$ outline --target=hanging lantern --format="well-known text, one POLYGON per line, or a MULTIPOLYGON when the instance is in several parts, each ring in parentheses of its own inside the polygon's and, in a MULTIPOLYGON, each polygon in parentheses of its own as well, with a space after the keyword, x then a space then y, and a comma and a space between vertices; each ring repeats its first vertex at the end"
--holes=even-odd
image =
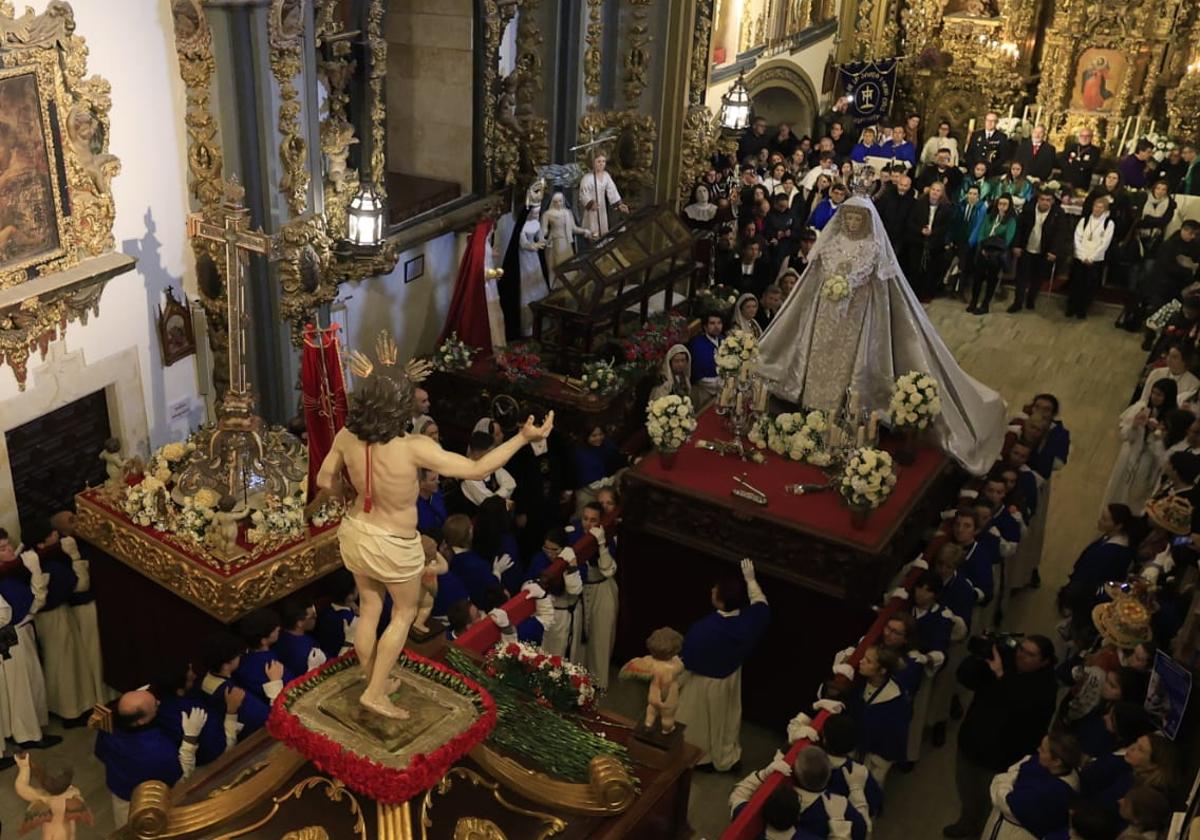
POLYGON ((372 184, 363 183, 349 205, 348 212, 347 239, 354 245, 361 247, 375 247, 383 242, 383 226, 385 209, 382 201, 372 184))
POLYGON ((720 122, 723 127, 730 130, 743 130, 749 125, 751 109, 751 101, 749 93, 744 82, 744 74, 739 74, 738 78, 730 89, 723 95, 720 116, 720 122))

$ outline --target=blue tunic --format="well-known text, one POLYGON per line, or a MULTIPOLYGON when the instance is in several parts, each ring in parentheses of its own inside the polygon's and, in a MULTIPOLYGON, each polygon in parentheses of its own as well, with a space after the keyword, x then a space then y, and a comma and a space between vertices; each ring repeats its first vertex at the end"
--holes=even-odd
POLYGON ((1085 548, 1077 560, 1069 576, 1069 583, 1083 590, 1096 590, 1107 581, 1124 580, 1135 557, 1135 550, 1129 546, 1111 542, 1107 537, 1102 537, 1085 548))
POLYGON ((22 580, 22 575, 17 572, 0 579, 0 595, 10 607, 12 612, 11 625, 15 626, 27 617, 33 602, 33 594, 28 580, 22 580))
POLYGON ((717 371, 715 357, 717 346, 712 343, 705 333, 699 333, 688 342, 688 348, 692 356, 692 382, 698 382, 704 379, 717 377, 717 371))
POLYGON ((879 147, 875 144, 868 145, 861 142, 856 143, 851 152, 850 160, 856 163, 865 163, 868 156, 879 156, 879 147))
POLYGON ((450 561, 450 569, 465 586, 471 600, 478 608, 484 610, 488 609, 487 596, 488 589, 500 583, 493 573, 491 561, 483 557, 473 550, 469 549, 465 551, 454 553, 450 561))
POLYGON ((1011 543, 1018 543, 1021 538, 1021 525, 1014 515, 1013 511, 1006 506, 989 521, 987 529, 996 528, 1004 540, 1011 543))
POLYGON ((48 591, 46 601, 40 612, 47 612, 65 605, 69 605, 71 596, 78 581, 70 561, 65 554, 55 552, 41 559, 41 567, 44 573, 49 575, 48 591))
POLYGON ((1063 778, 1052 775, 1034 756, 1023 763, 1019 769, 1012 790, 1004 800, 1018 823, 1038 838, 1067 826, 1069 816, 1068 805, 1075 795, 1075 791, 1063 778))
MULTIPOLYGON (((252 694, 268 706, 271 702, 264 690, 264 686, 267 681, 267 677, 265 671, 268 664, 278 658, 273 650, 247 652, 242 654, 240 663, 233 675, 235 682, 246 691, 248 697, 252 694)), ((282 680, 285 685, 297 675, 285 665, 282 680)))
MULTIPOLYGON (((848 780, 851 773, 859 763, 847 757, 841 767, 835 767, 826 788, 828 792, 840 795, 849 798, 848 780)), ((868 773, 864 790, 869 814, 874 817, 881 813, 884 799, 883 789, 872 775, 868 773)))
POLYGON ((552 563, 544 551, 540 551, 531 558, 526 571, 526 580, 535 581, 547 570, 552 563))
POLYGON ((575 487, 583 487, 611 476, 624 464, 624 457, 611 439, 607 438, 598 446, 587 444, 573 447, 573 460, 576 474, 575 487))
MULTIPOLYGON (((946 608, 936 604, 931 609, 916 619, 917 625, 917 646, 920 651, 927 654, 936 651, 945 653, 949 650, 954 624, 952 618, 946 614, 946 608)), ((915 607, 912 612, 915 618, 915 607)))
POLYGON ((1034 471, 1028 466, 1018 471, 1017 485, 1022 497, 1022 512, 1027 523, 1031 522, 1037 511, 1038 503, 1038 487, 1034 471))
POLYGON ((819 202, 812 212, 810 217, 808 226, 816 230, 822 230, 832 218, 837 210, 838 205, 834 205, 831 199, 827 198, 819 202))
POLYGON ((344 632, 344 622, 354 620, 354 611, 348 607, 335 607, 331 604, 322 608, 318 613, 314 634, 322 650, 328 658, 333 658, 339 655, 343 646, 347 643, 353 643, 352 639, 346 639, 344 632))
MULTIPOLYGON (((798 820, 798 829, 818 838, 828 838, 830 829, 829 820, 824 798, 819 797, 807 807, 803 809, 798 820)), ((867 840, 867 828, 866 823, 861 814, 851 805, 847 803, 845 818, 851 825, 851 834, 852 840, 867 840)))
POLYGON ((470 598, 470 594, 466 586, 455 572, 449 571, 438 575, 438 588, 431 614, 442 619, 447 615, 449 606, 458 601, 470 598))
POLYGON ((944 586, 938 597, 939 603, 946 607, 963 620, 969 632, 971 624, 971 617, 977 600, 976 595, 970 581, 960 574, 956 573, 944 586))
POLYGON ((716 679, 722 679, 734 673, 751 653, 769 624, 771 612, 768 603, 760 602, 741 610, 735 615, 724 615, 714 612, 694 623, 685 635, 681 656, 686 668, 693 673, 716 679))
POLYGON ((881 143, 878 148, 878 156, 886 158, 893 158, 899 161, 905 161, 914 167, 916 163, 916 155, 914 147, 912 143, 906 140, 898 144, 889 138, 881 143))
POLYGON ((890 679, 877 689, 866 688, 868 693, 864 697, 864 685, 856 684, 848 699, 847 710, 855 719, 858 725, 858 747, 861 755, 874 754, 888 761, 904 761, 907 756, 908 729, 912 715, 911 701, 894 678, 890 679))
POLYGON ((106 785, 112 794, 125 801, 130 801, 134 788, 145 781, 158 780, 172 787, 183 776, 178 757, 179 747, 166 732, 152 722, 133 730, 117 729, 110 733, 99 731, 95 747, 95 755, 105 766, 106 785))
POLYGON ((283 630, 273 648, 274 654, 284 666, 286 670, 296 675, 304 674, 309 670, 308 657, 312 650, 318 646, 317 640, 314 636, 304 633, 297 635, 283 630))
POLYGON ((985 604, 991 602, 994 592, 992 565, 1000 562, 999 541, 994 535, 983 532, 968 550, 960 571, 970 582, 973 587, 983 592, 983 599, 976 603, 985 604))
MULTIPOLYGON (((244 725, 238 740, 244 739, 265 725, 270 712, 270 706, 265 700, 265 694, 260 700, 260 695, 247 690, 238 712, 238 721, 244 725)), ((231 679, 223 679, 216 687, 212 694, 208 695, 208 707, 210 718, 214 716, 222 717, 225 713, 225 688, 232 683, 237 684, 231 679)))
POLYGON ((423 534, 440 533, 448 514, 441 490, 434 492, 428 501, 419 495, 417 501, 418 523, 418 530, 423 534))
POLYGON ((214 708, 209 698, 196 688, 182 696, 172 694, 162 698, 154 723, 168 735, 176 746, 182 743, 184 735, 181 718, 182 714, 200 708, 208 712, 208 717, 198 739, 196 759, 198 765, 205 765, 225 752, 226 744, 224 729, 224 720, 225 710, 223 701, 220 708, 214 708))

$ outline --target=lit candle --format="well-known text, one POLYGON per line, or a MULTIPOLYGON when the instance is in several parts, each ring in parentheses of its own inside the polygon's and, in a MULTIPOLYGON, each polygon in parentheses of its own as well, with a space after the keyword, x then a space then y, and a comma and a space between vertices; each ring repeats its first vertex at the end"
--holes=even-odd
POLYGON ((974 117, 969 120, 968 127, 967 138, 969 143, 971 136, 974 134, 976 121, 974 117))
POLYGON ((1121 151, 1124 147, 1132 120, 1131 118, 1127 117, 1123 122, 1120 138, 1118 142, 1117 148, 1114 153, 1118 157, 1121 153, 1121 151))
POLYGON ((753 410, 757 412, 766 412, 768 404, 768 391, 764 384, 761 380, 755 383, 753 410))
POLYGON ((1148 130, 1148 134, 1152 134, 1155 132, 1156 120, 1152 119, 1148 130))
POLYGON ((1136 148, 1136 142, 1140 139, 1140 132, 1142 120, 1142 116, 1139 114, 1136 118, 1132 136, 1130 139, 1136 148))
POLYGON ((1023 108, 1022 119, 1022 123, 1028 119, 1029 107, 1027 103, 1023 108))
POLYGON ((871 411, 869 422, 868 431, 868 437, 872 442, 873 446, 877 442, 879 414, 879 410, 871 411))
POLYGON ((1007 115, 1010 120, 1013 116, 1014 112, 1014 107, 1011 103, 1007 115))
POLYGON ((1038 125, 1041 121, 1042 111, 1042 106, 1039 104, 1036 115, 1034 118, 1034 126, 1038 125))
POLYGON ((736 380, 732 377, 725 377, 719 400, 720 407, 728 408, 733 405, 736 391, 736 380))

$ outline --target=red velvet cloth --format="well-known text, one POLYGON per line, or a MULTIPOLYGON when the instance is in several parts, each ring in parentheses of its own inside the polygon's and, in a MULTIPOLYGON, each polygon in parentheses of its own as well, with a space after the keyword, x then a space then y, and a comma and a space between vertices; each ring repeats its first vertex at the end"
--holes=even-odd
POLYGON ((346 422, 347 400, 337 334, 341 327, 336 323, 325 329, 318 329, 312 324, 306 324, 301 369, 302 400, 308 443, 309 455, 307 500, 311 501, 317 494, 317 474, 324 459, 331 449, 334 437, 346 422))
POLYGON ((682 492, 709 498, 716 503, 760 517, 773 519, 809 532, 822 539, 832 540, 872 553, 881 551, 930 483, 941 472, 947 458, 937 449, 922 446, 913 465, 897 466, 898 483, 887 501, 871 513, 864 528, 859 531, 852 526, 850 509, 837 491, 832 489, 799 496, 784 492, 784 485, 798 483, 817 484, 828 480, 822 471, 810 465, 787 460, 765 449, 765 463, 756 464, 695 447, 695 440, 727 440, 731 437, 724 428, 723 419, 710 409, 701 414, 691 443, 680 450, 673 468, 665 469, 657 455, 648 456, 635 468, 648 477, 673 484, 682 492), (735 473, 768 496, 768 506, 762 507, 730 495, 730 491, 741 486, 731 479, 735 473))
MULTIPOLYGON (((764 828, 761 812, 764 804, 774 791, 786 782, 786 776, 777 772, 769 775, 738 815, 721 835, 719 840, 754 840, 762 835, 764 828)), ((846 662, 855 669, 867 649, 878 642, 885 623, 908 602, 901 598, 891 598, 879 612, 871 626, 846 662)), ((800 751, 810 745, 809 741, 802 739, 792 744, 785 758, 788 764, 793 764, 800 751)), ((830 714, 822 709, 813 720, 812 728, 820 733, 830 714)), ((913 568, 903 583, 909 589, 924 570, 913 568)))
POLYGON ((491 219, 480 219, 470 237, 459 270, 446 322, 438 339, 439 346, 451 333, 456 332, 459 338, 468 345, 476 348, 485 349, 492 347, 484 282, 484 264, 485 250, 488 246, 488 236, 494 224, 491 219))

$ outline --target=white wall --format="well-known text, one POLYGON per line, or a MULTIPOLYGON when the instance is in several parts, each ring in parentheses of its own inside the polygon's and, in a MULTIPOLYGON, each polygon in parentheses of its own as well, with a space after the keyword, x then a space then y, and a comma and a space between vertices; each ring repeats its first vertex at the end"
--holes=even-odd
POLYGON ((358 349, 374 357, 374 341, 380 330, 387 329, 393 333, 401 360, 419 353, 433 352, 437 338, 445 322, 461 258, 468 238, 467 234, 447 233, 401 254, 395 271, 390 275, 342 285, 332 318, 344 327, 343 339, 348 349, 358 349), (406 262, 424 255, 424 274, 408 284, 403 281, 406 262))
MULTIPOLYGON (((116 248, 138 259, 136 270, 110 281, 101 298, 99 317, 91 317, 87 326, 72 324, 67 328, 66 343, 70 351, 81 350, 89 364, 133 346, 137 350, 151 441, 154 447, 177 437, 202 419, 198 401, 194 356, 163 369, 153 322, 164 287, 182 283, 194 295, 194 269, 185 234, 185 218, 188 211, 183 85, 179 78, 168 0, 73 0, 78 35, 86 39, 88 50, 88 73, 104 77, 112 86, 110 151, 121 159, 122 170, 112 183, 117 212, 114 230, 116 248), (180 400, 192 401, 192 417, 169 428, 169 406, 180 400)), ((17 392, 17 383, 10 367, 0 368, 0 403, 17 392)), ((44 10, 46 0, 32 0, 36 13, 44 10)), ((28 364, 31 371, 40 364, 35 355, 28 364)))

